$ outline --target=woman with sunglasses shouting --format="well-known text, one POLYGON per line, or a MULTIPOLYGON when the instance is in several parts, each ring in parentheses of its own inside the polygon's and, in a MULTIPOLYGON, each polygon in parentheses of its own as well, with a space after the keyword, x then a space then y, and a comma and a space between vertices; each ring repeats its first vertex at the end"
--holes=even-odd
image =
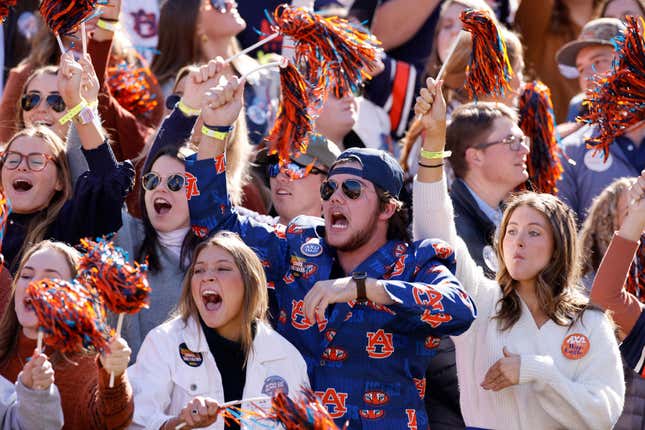
POLYGON ((452 206, 442 169, 446 134, 446 109, 440 85, 429 79, 428 88, 418 97, 415 113, 422 116, 426 132, 423 150, 436 156, 421 165, 414 186, 414 231, 416 238, 439 237, 454 245, 457 264, 457 277, 474 299, 478 310, 478 319, 465 334, 453 338, 456 348, 461 408, 466 426, 488 429, 531 429, 535 428, 610 429, 617 422, 623 407, 625 388, 621 359, 611 323, 605 314, 592 306, 582 292, 579 271, 580 264, 575 217, 566 204, 552 195, 526 192, 509 199, 498 230, 494 251, 499 267, 496 280, 489 280, 471 257, 464 242, 457 234, 452 206))
POLYGON ((73 60, 70 53, 62 56, 57 88, 67 106, 71 106, 70 111, 61 119, 74 121, 83 147, 83 153, 91 170, 82 175, 72 190, 71 175, 64 142, 48 128, 38 125, 25 129, 14 135, 4 148, 0 164, 1 182, 12 208, 2 246, 7 266, 13 273, 22 254, 26 248, 44 239, 53 239, 76 245, 82 237, 104 235, 118 230, 121 225, 121 209, 125 197, 131 188, 134 171, 130 163, 118 164, 99 124, 93 119, 91 109, 81 95, 81 86, 83 70, 80 64, 73 60))

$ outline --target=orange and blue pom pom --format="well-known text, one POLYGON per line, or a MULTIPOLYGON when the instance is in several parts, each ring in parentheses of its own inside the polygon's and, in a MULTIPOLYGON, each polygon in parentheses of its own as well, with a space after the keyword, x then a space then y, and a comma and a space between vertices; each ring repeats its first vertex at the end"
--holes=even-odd
POLYGON ((556 124, 550 90, 542 81, 534 81, 527 83, 519 99, 519 111, 520 117, 519 126, 531 142, 530 153, 528 161, 529 181, 533 191, 544 193, 555 194, 557 190, 556 185, 563 171, 558 152, 559 136, 556 129, 556 124))
POLYGON ((105 307, 116 314, 124 313, 133 314, 148 306, 148 301, 150 289, 147 278, 147 264, 128 263, 127 253, 114 245, 114 243, 102 238, 95 240, 82 239, 81 244, 86 250, 79 264, 79 277, 96 289, 105 307))
POLYGON ((42 0, 40 7, 40 12, 42 17, 54 34, 62 36, 68 36, 75 33, 82 22, 84 22, 94 16, 98 1, 96 0, 42 0))
POLYGON ((33 309, 37 316, 40 328, 44 333, 44 343, 63 353, 74 353, 84 350, 105 351, 108 347, 109 329, 105 322, 105 315, 94 292, 75 280, 70 282, 56 279, 46 279, 30 283, 26 292, 25 304, 33 309))

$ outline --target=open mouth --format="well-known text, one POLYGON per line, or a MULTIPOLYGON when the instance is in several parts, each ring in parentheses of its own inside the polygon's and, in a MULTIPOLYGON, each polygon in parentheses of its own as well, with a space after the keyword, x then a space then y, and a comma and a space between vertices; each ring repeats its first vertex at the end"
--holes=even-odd
POLYGON ((220 294, 212 290, 206 290, 202 292, 202 299, 206 309, 209 311, 214 311, 218 310, 221 306, 222 302, 222 298, 220 294))
POLYGON ((35 126, 36 125, 40 125, 50 127, 54 124, 50 121, 44 120, 38 120, 34 121, 35 126))
POLYGON ((33 184, 29 180, 25 179, 16 179, 12 182, 12 186, 16 191, 21 192, 26 192, 33 188, 33 184))
POLYGON ((165 199, 163 198, 156 198, 153 203, 155 212, 159 215, 163 215, 169 213, 172 208, 172 204, 165 199))
POLYGON ((338 229, 346 229, 348 226, 348 221, 344 214, 340 212, 333 212, 331 215, 331 224, 333 228, 338 229))
POLYGON ((276 192, 276 195, 281 196, 289 196, 292 194, 286 190, 282 189, 278 189, 276 192))
POLYGON ((26 310, 31 311, 35 311, 33 304, 33 303, 30 297, 26 297, 24 300, 24 306, 26 310))

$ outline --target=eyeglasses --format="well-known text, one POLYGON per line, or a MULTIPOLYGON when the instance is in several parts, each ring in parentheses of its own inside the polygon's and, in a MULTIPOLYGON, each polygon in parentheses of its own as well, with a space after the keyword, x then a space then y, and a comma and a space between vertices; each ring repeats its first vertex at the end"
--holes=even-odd
MULTIPOLYGON (((152 191, 160 185, 162 181, 162 177, 155 172, 149 172, 142 176, 142 185, 144 189, 148 191, 152 191)), ((166 186, 168 190, 172 192, 176 192, 182 189, 186 182, 185 176, 181 174, 178 173, 169 175, 166 179, 166 186)))
MULTIPOLYGON (((363 185, 358 180, 352 179, 347 179, 341 183, 341 188, 345 196, 352 200, 356 200, 360 197, 362 193, 363 185)), ((320 193, 321 197, 323 201, 328 201, 336 191, 339 185, 335 181, 331 180, 326 180, 321 184, 320 193)))
MULTIPOLYGON (((43 98, 40 93, 35 92, 31 92, 23 95, 21 101, 21 106, 24 111, 30 111, 38 106, 41 102, 43 98)), ((53 93, 46 96, 45 99, 46 102, 55 112, 60 113, 66 110, 66 105, 61 95, 53 93)))
POLYGON ((306 177, 310 174, 315 174, 315 175, 328 173, 317 168, 312 165, 308 166, 301 166, 293 162, 291 162, 286 165, 281 166, 277 163, 271 164, 268 169, 268 173, 271 178, 275 178, 279 173, 283 173, 293 180, 301 179, 306 177))
POLYGON ((8 151, 2 155, 2 164, 9 170, 14 170, 18 168, 22 162, 23 159, 26 159, 28 169, 32 171, 42 171, 47 166, 48 160, 56 163, 55 158, 51 155, 43 153, 34 153, 24 154, 14 151, 8 151))
POLYGON ((497 141, 475 145, 474 148, 481 149, 485 149, 491 146, 499 144, 507 144, 511 150, 516 152, 520 150, 522 146, 529 147, 530 142, 528 137, 524 135, 509 135, 503 139, 497 141))
POLYGON ((180 101, 181 97, 181 95, 174 93, 168 96, 165 101, 165 105, 168 110, 173 110, 178 102, 180 101))
POLYGON ((212 7, 216 10, 221 13, 225 13, 231 9, 237 7, 237 2, 230 0, 210 0, 210 3, 212 7))

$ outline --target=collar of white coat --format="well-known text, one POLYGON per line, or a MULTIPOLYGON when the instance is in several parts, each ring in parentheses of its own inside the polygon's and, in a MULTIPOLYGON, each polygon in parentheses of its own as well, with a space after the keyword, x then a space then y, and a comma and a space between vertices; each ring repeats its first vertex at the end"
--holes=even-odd
MULTIPOLYGON (((282 348, 276 347, 283 342, 278 333, 263 322, 258 322, 252 350, 248 361, 261 363, 288 358, 286 351, 282 348)), ((209 347, 202 329, 198 321, 191 317, 187 321, 187 326, 183 336, 187 347, 190 351, 197 352, 210 352, 209 347)))

